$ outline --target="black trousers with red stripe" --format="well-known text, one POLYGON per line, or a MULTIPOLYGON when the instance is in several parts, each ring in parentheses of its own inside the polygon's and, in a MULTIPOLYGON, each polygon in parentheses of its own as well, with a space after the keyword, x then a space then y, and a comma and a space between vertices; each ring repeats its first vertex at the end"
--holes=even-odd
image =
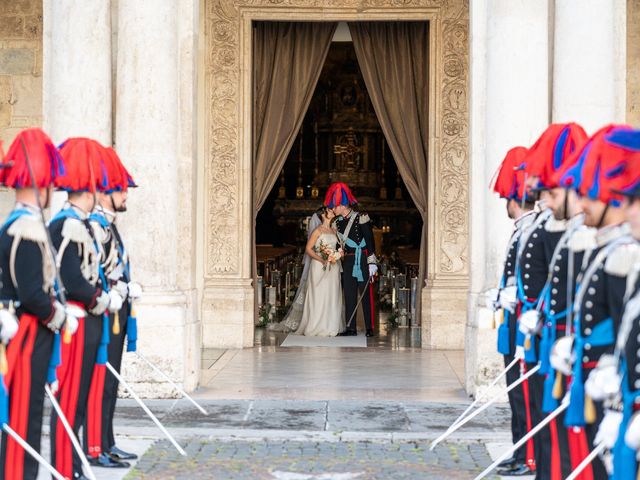
MULTIPOLYGON (((119 383, 115 377, 108 371, 104 379, 102 402, 102 417, 100 421, 101 438, 100 442, 101 451, 105 452, 115 445, 115 440, 113 428, 113 421, 115 410, 119 383)), ((117 335, 113 333, 114 315, 110 315, 110 342, 108 346, 108 361, 119 373, 121 368, 127 325, 127 320, 129 313, 129 305, 126 301, 119 313, 120 332, 117 335)), ((88 429, 84 428, 84 446, 86 452, 91 444, 87 434, 88 429)), ((88 421, 93 414, 90 410, 87 415, 88 421)))
MULTIPOLYGON (((54 334, 45 327, 38 324, 35 330, 35 335, 29 335, 21 341, 20 350, 18 357, 29 371, 22 369, 16 370, 9 389, 10 407, 10 426, 28 442, 36 451, 40 451, 42 421, 43 415, 43 407, 48 366, 52 351, 54 334), (25 428, 18 427, 21 423, 25 428), (30 381, 25 381, 30 377, 30 381)), ((25 453, 22 447, 10 448, 9 456, 7 450, 8 443, 14 443, 3 431, 0 458, 0 478, 4 480, 21 479, 37 479, 39 464, 31 456, 25 453)))
MULTIPOLYGON (((78 352, 74 359, 65 358, 65 351, 63 345, 63 368, 65 360, 71 362, 64 378, 60 379, 60 388, 57 397, 68 420, 77 436, 81 427, 84 423, 87 410, 87 402, 97 355, 98 348, 102 334, 102 316, 97 317, 88 314, 84 321, 84 328, 80 328, 73 338, 72 342, 79 342, 74 345, 78 352)), ((69 439, 55 411, 51 413, 51 446, 52 458, 59 471, 66 476, 70 476, 70 459, 72 463, 72 472, 82 472, 82 466, 80 458, 75 450, 71 448, 69 439)))
MULTIPOLYGON (((368 265, 366 262, 366 256, 363 251, 361 264, 360 265, 364 282, 359 282, 357 278, 352 275, 355 259, 353 255, 344 257, 342 265, 343 270, 342 275, 342 283, 345 306, 346 323, 353 316, 350 325, 347 325, 347 330, 356 330, 356 319, 357 313, 353 314, 354 310, 356 309, 361 290, 363 289, 369 274, 368 265)), ((374 328, 375 322, 373 317, 374 313, 373 298, 371 295, 372 288, 370 283, 367 287, 362 299, 361 304, 363 308, 365 327, 368 330, 374 328)))
MULTIPOLYGON (((521 385, 508 392, 508 397, 511 410, 511 423, 512 441, 515 445, 526 433, 527 429, 523 389, 521 385)), ((509 370, 506 375, 506 384, 509 385, 518 380, 520 374, 520 370, 518 364, 509 370)), ((524 445, 513 454, 518 464, 522 464, 526 463, 526 448, 524 445)), ((513 361, 514 355, 504 355, 505 367, 513 361)))
MULTIPOLYGON (((536 479, 542 479, 546 480, 551 478, 551 465, 550 461, 551 455, 551 439, 549 426, 547 425, 533 437, 534 443, 534 452, 536 464, 536 479)), ((542 410, 542 406, 544 387, 544 377, 536 373, 530 377, 528 381, 529 387, 529 402, 531 413, 531 422, 532 428, 539 424, 543 420, 546 415, 542 410)), ((535 363, 527 364, 527 372, 535 367, 535 363)))

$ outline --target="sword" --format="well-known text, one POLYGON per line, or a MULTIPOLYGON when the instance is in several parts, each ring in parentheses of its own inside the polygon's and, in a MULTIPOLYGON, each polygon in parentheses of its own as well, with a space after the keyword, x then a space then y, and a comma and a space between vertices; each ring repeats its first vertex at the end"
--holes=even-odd
POLYGON ((363 291, 358 300, 349 320, 347 323, 345 328, 348 329, 351 325, 351 324, 359 306, 361 303, 363 298, 366 293, 368 287, 372 277, 370 276, 369 276, 365 285, 363 289, 363 291))
POLYGON ((69 437, 76 452, 80 458, 82 464, 88 473, 88 477, 92 480, 96 480, 96 478, 87 459, 86 455, 83 450, 67 419, 66 418, 49 385, 45 385, 45 390, 63 426, 69 437))
POLYGON ((565 480, 575 480, 580 474, 595 458, 598 454, 605 450, 606 447, 604 442, 596 447, 576 468, 565 480))
POLYGON ((208 412, 200 405, 182 388, 173 381, 166 373, 161 370, 149 360, 142 354, 136 350, 137 356, 153 369, 156 372, 160 375, 177 390, 178 390, 181 395, 192 403, 199 411, 205 415, 208 415, 208 412))
POLYGON ((174 446, 182 456, 187 456, 187 454, 157 418, 149 409, 140 398, 124 380, 114 367, 107 361, 106 367, 123 386, 136 401, 163 433, 174 446))
POLYGON ((2 429, 28 453, 55 478, 58 480, 66 480, 64 476, 59 472, 50 464, 34 449, 7 424, 6 423, 2 425, 2 429))
POLYGON ((430 447, 430 451, 433 451, 436 446, 442 441, 485 410, 490 406, 500 400, 503 394, 512 390, 521 384, 538 371, 541 366, 538 364, 517 380, 513 382, 502 392, 492 398, 479 408, 462 420, 457 424, 453 426, 433 441, 430 447))
POLYGON ((534 436, 559 415, 569 407, 569 400, 566 396, 565 399, 559 407, 542 420, 515 444, 505 452, 473 480, 481 480, 503 461, 525 444, 530 438, 534 436))
POLYGON ((453 428, 458 423, 479 403, 479 401, 486 397, 490 389, 498 383, 508 372, 514 366, 519 362, 519 358, 514 358, 510 364, 504 369, 502 371, 486 388, 480 392, 476 398, 467 408, 451 425, 449 429, 453 428))

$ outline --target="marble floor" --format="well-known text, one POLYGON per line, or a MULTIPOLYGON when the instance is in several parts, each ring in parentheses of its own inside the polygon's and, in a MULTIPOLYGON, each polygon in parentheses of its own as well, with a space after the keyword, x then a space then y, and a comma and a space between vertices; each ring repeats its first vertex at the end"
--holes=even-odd
POLYGON ((205 349, 202 353, 201 386, 196 393, 197 397, 215 399, 281 399, 304 400, 372 400, 466 402, 468 398, 463 390, 464 372, 464 351, 424 350, 420 348, 420 328, 387 329, 384 324, 375 338, 368 338, 368 348, 331 348, 327 347, 307 348, 299 347, 285 348, 280 346, 287 334, 256 329, 255 348, 238 350, 205 349))

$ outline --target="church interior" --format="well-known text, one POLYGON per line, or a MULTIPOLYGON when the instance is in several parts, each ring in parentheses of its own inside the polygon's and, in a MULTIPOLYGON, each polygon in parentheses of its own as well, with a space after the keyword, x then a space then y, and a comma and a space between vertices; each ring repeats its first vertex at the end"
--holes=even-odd
MULTIPOLYGON (((415 310, 422 224, 422 219, 407 190, 386 141, 366 87, 352 41, 334 41, 340 35, 340 26, 332 43, 304 120, 277 181, 257 215, 255 235, 257 268, 256 294, 258 309, 255 343, 259 345, 278 345, 286 335, 266 330, 267 323, 279 321, 283 317, 294 297, 302 269, 308 222, 312 214, 321 206, 328 186, 335 181, 345 182, 351 187, 359 203, 359 210, 368 214, 372 221, 380 272, 374 291, 379 334, 370 343, 382 346, 390 343, 402 346, 420 346, 420 320, 415 310)), ((361 312, 357 323, 362 328, 361 312)))

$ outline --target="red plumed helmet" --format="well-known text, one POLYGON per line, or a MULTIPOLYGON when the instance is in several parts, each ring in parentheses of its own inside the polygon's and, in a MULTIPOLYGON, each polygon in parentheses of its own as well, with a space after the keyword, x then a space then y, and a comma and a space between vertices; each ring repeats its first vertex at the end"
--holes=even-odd
POLYGON ((15 138, 2 162, 7 167, 0 169, 0 183, 4 186, 12 188, 31 188, 33 184, 29 170, 30 163, 35 182, 38 188, 45 188, 51 186, 59 176, 64 175, 65 169, 61 156, 49 137, 39 128, 32 128, 21 131, 15 138))
POLYGON ((93 192, 97 191, 106 192, 110 191, 111 186, 108 168, 109 161, 107 149, 96 141, 86 138, 69 138, 60 147, 60 153, 65 163, 67 173, 63 176, 56 179, 56 185, 59 189, 71 192, 77 192, 86 191, 93 192))
POLYGON ((132 177, 124 166, 121 160, 114 149, 110 147, 106 147, 107 155, 106 161, 107 163, 107 172, 109 180, 109 191, 125 191, 129 188, 137 187, 132 177))
POLYGON ((340 182, 336 182, 329 186, 325 198, 324 205, 330 208, 333 208, 339 205, 350 206, 358 203, 348 186, 344 183, 340 182))
POLYGON ((525 179, 524 170, 524 160, 527 155, 528 149, 521 146, 517 146, 508 151, 497 172, 493 186, 493 191, 499 194, 501 198, 510 199, 514 199, 520 201, 524 192, 524 183, 525 179))
POLYGON ((530 149, 525 160, 525 170, 528 177, 539 177, 539 188, 554 188, 558 186, 554 175, 571 156, 576 151, 587 141, 588 136, 582 127, 574 122, 564 124, 553 124, 548 127, 530 149))
POLYGON ((560 186, 577 190, 580 194, 594 200, 598 200, 618 206, 623 196, 620 192, 627 192, 640 182, 640 136, 637 131, 626 125, 609 125, 596 132, 572 157, 569 164, 558 173, 560 186))

